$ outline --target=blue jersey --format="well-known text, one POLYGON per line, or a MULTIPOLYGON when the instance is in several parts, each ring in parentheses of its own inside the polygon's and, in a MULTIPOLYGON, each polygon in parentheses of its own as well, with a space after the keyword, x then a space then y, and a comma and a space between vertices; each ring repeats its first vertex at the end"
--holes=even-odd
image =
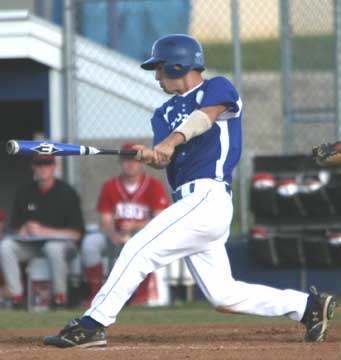
POLYGON ((209 80, 205 80, 195 88, 181 95, 175 96, 156 109, 151 120, 154 135, 153 142, 154 146, 158 144, 183 122, 194 110, 217 105, 225 105, 227 110, 220 114, 213 126, 206 132, 193 138, 189 142, 177 146, 171 162, 167 167, 167 174, 169 183, 173 190, 187 182, 201 178, 211 178, 220 181, 232 182, 232 172, 240 158, 242 143, 241 121, 242 115, 242 103, 237 91, 228 79, 221 77, 215 77, 209 80))

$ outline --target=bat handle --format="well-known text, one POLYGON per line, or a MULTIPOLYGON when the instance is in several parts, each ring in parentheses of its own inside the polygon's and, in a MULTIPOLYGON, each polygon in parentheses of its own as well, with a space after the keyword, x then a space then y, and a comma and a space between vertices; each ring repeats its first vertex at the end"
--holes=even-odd
POLYGON ((18 153, 20 148, 18 142, 14 140, 8 140, 6 144, 6 150, 9 155, 14 155, 18 153))
POLYGON ((137 154, 137 150, 119 150, 119 155, 124 156, 135 156, 137 154))

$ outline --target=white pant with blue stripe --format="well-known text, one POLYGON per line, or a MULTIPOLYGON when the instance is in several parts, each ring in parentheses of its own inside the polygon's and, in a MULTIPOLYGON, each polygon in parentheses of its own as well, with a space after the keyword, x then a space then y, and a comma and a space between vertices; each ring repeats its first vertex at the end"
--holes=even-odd
POLYGON ((197 283, 210 303, 218 310, 224 312, 235 312, 271 316, 285 315, 294 320, 301 321, 306 305, 308 294, 293 290, 280 290, 265 286, 249 284, 234 280, 231 273, 230 265, 225 246, 228 237, 233 211, 232 199, 226 188, 225 183, 209 179, 195 180, 195 187, 189 191, 189 184, 184 184, 181 190, 183 198, 167 208, 138 233, 125 245, 108 278, 94 299, 90 308, 84 313, 105 326, 109 326, 114 323, 119 312, 134 291, 147 274, 180 258, 184 257, 187 265, 197 283))

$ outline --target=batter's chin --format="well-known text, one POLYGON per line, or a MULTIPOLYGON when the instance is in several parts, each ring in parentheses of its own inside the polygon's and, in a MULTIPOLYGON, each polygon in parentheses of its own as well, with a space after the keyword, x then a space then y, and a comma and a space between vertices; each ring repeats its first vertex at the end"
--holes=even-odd
POLYGON ((160 84, 160 86, 166 94, 173 94, 176 92, 174 91, 169 90, 160 84))

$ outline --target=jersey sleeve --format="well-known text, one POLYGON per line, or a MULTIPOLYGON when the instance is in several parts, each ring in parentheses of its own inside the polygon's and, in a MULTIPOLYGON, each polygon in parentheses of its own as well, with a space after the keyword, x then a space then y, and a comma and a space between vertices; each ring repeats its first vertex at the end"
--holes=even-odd
POLYGON ((152 177, 150 182, 149 189, 149 200, 152 213, 162 210, 168 207, 170 203, 168 194, 162 182, 152 177))
POLYGON ((163 107, 156 109, 151 120, 151 122, 153 133, 153 146, 157 145, 169 135, 171 131, 170 131, 166 120, 163 116, 163 110, 162 112, 163 107))
POLYGON ((113 211, 113 206, 110 188, 111 188, 110 183, 111 182, 106 182, 102 187, 100 194, 98 199, 96 208, 98 213, 112 213, 113 211))
POLYGON ((215 77, 208 81, 208 84, 204 90, 204 94, 199 108, 203 108, 218 105, 224 105, 227 107, 227 111, 232 112, 237 112, 240 110, 238 104, 239 95, 237 91, 230 81, 226 78, 222 77, 215 77))

